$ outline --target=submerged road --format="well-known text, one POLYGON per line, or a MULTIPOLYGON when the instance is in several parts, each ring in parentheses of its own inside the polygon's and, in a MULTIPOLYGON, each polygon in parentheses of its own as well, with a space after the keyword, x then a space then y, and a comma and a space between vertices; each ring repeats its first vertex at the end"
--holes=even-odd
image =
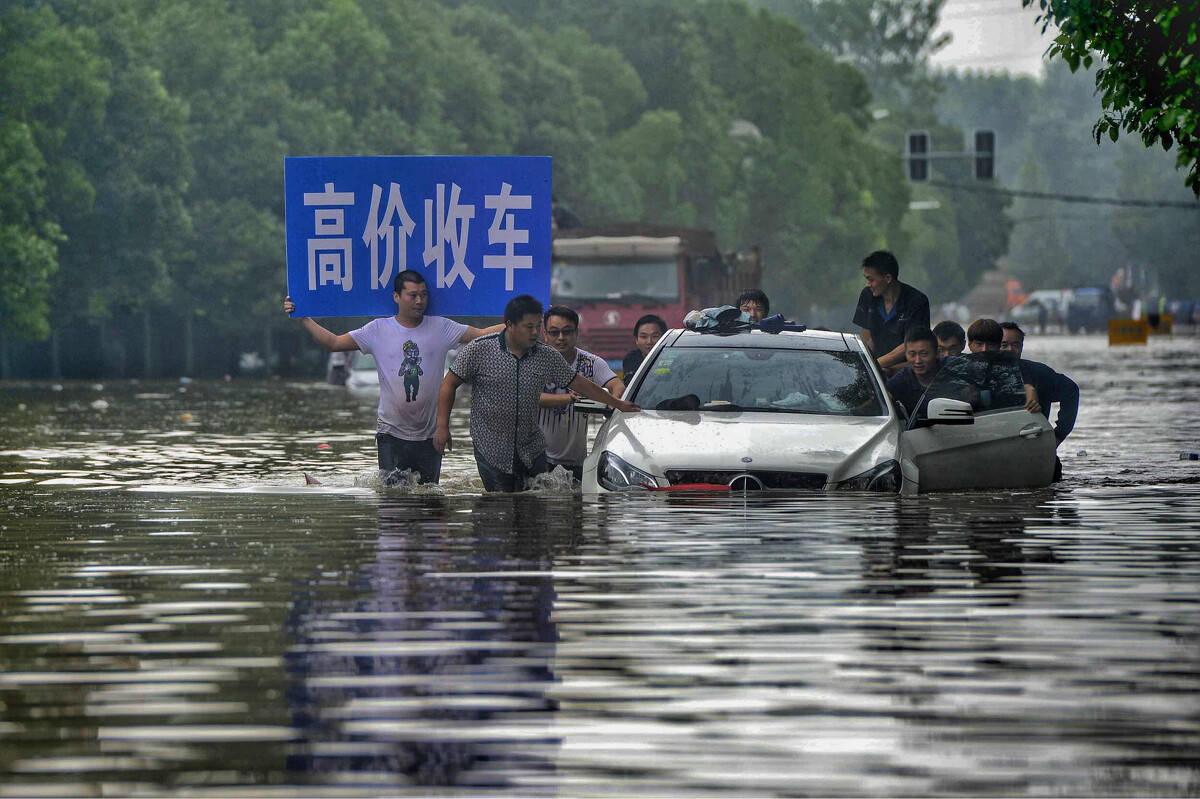
POLYGON ((1155 339, 1149 347, 1109 349, 1100 338, 1029 338, 1025 354, 1072 374, 1084 393, 1077 429, 1060 450, 1068 481, 1045 490, 900 497, 834 494, 738 498, 640 496, 582 499, 560 484, 528 496, 481 496, 462 413, 441 490, 381 490, 374 478, 373 401, 327 386, 281 382, 0 385, 0 796, 189 795, 221 796, 532 795, 1194 795, 1200 785, 1200 462, 1179 460, 1179 452, 1200 450, 1195 414, 1200 374, 1200 338, 1155 339))

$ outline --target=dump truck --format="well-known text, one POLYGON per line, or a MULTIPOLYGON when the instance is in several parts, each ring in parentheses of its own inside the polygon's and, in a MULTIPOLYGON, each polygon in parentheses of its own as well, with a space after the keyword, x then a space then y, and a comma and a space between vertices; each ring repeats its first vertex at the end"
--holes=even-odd
POLYGON ((619 361, 633 346, 635 321, 645 314, 657 314, 671 327, 679 327, 688 310, 733 303, 742 291, 761 286, 761 258, 757 245, 745 251, 721 252, 713 231, 681 227, 631 223, 599 227, 578 227, 556 230, 553 242, 552 302, 570 307, 580 314, 580 347, 610 361, 619 361))

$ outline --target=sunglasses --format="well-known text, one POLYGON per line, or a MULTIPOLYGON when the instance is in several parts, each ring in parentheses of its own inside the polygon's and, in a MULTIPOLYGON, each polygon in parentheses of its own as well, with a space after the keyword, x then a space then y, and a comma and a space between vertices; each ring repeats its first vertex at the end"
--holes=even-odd
POLYGON ((555 338, 573 335, 578 331, 574 328, 565 328, 563 329, 546 329, 545 332, 546 336, 555 338))

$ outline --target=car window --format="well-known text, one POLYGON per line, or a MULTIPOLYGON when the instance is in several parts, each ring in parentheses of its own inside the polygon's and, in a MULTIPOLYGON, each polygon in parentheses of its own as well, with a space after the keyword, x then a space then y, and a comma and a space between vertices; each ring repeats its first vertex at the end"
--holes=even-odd
MULTIPOLYGON (((1009 352, 982 352, 944 359, 938 372, 926 393, 926 400, 941 397, 969 402, 976 411, 994 410, 1003 408, 1020 407, 1025 404, 1024 383, 1016 358, 1009 352)), ((922 416, 927 401, 922 406, 922 416)))
POLYGON ((644 408, 663 410, 746 410, 769 412, 869 416, 886 415, 882 401, 865 363, 859 353, 759 348, 715 347, 670 348, 661 349, 632 399, 644 408))

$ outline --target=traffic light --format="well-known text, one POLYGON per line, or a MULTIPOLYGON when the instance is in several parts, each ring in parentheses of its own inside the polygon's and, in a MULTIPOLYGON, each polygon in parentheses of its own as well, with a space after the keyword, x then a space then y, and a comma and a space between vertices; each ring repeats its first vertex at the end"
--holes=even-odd
POLYGON ((976 130, 975 135, 975 178, 981 180, 991 180, 994 176, 995 137, 994 131, 986 130, 976 130))
POLYGON ((929 134, 924 131, 914 131, 907 134, 906 158, 908 166, 908 172, 909 180, 915 182, 923 182, 929 179, 929 134))

